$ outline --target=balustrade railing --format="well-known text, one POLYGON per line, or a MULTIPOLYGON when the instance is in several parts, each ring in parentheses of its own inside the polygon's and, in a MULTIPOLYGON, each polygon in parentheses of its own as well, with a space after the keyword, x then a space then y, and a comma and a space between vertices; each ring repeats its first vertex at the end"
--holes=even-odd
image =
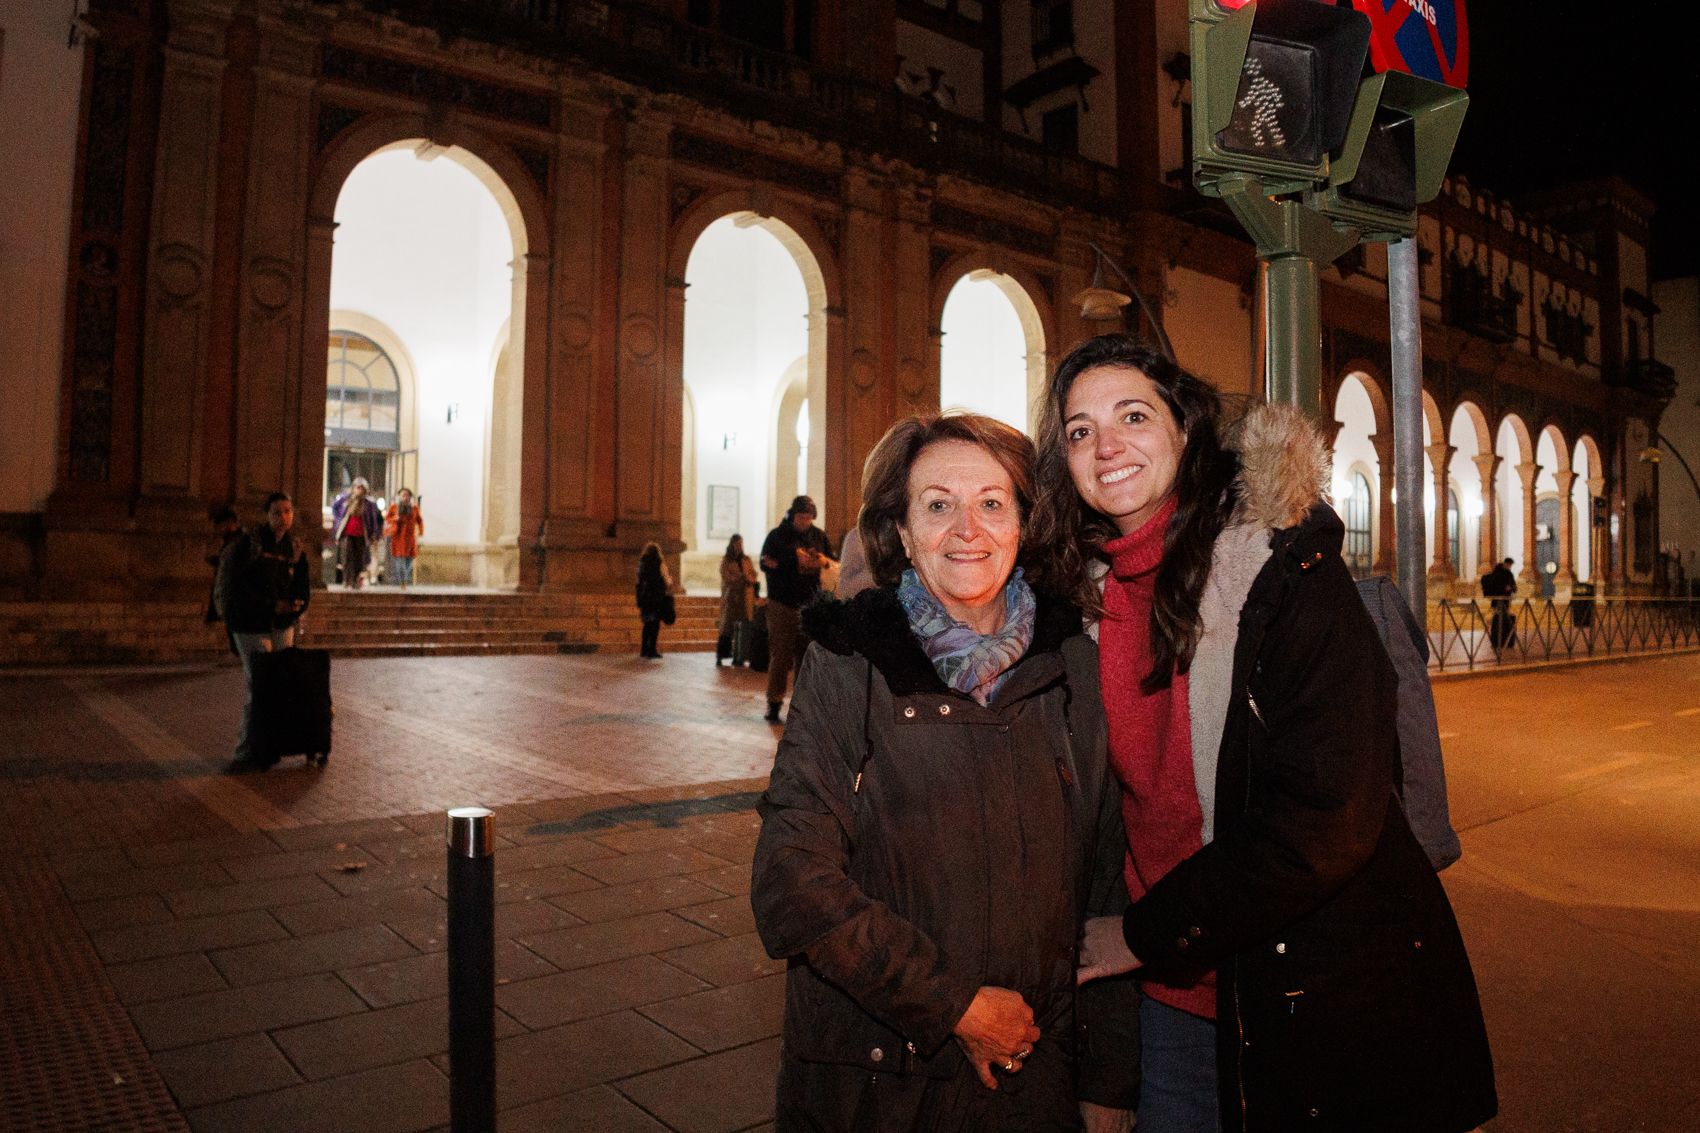
POLYGON ((1492 668, 1506 665, 1553 662, 1619 655, 1639 655, 1700 647, 1700 601, 1692 598, 1580 597, 1564 600, 1528 598, 1501 604, 1486 600, 1440 601, 1429 606, 1430 669, 1439 672, 1492 668))
POLYGON ((570 56, 659 90, 674 90, 808 130, 930 169, 940 169, 1103 213, 1116 212, 1125 204, 1119 171, 1077 155, 1049 151, 1038 143, 888 86, 815 65, 797 55, 769 50, 703 27, 682 23, 648 6, 611 0, 364 0, 365 6, 452 31, 456 35, 502 43, 545 56, 570 56))

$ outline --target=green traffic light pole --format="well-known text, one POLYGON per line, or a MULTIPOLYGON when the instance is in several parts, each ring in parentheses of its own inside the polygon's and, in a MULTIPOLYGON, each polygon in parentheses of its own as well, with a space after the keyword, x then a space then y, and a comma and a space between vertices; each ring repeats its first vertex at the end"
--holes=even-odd
POLYGON ((1257 256, 1266 262, 1266 399, 1272 404, 1293 405, 1314 416, 1321 416, 1321 336, 1319 271, 1359 243, 1358 230, 1340 227, 1296 199, 1271 200, 1257 177, 1237 172, 1221 177, 1214 188, 1256 243, 1257 256))

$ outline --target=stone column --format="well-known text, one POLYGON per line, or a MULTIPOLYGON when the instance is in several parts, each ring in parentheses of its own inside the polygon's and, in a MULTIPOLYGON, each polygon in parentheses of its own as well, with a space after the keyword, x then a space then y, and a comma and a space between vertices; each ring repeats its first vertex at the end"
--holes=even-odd
POLYGON ((1609 537, 1609 529, 1595 526, 1593 518, 1594 506, 1592 500, 1605 497, 1606 481, 1602 475, 1588 479, 1588 487, 1590 494, 1587 528, 1590 543, 1589 580, 1595 583, 1602 595, 1606 592, 1600 585, 1607 577, 1609 567, 1607 541, 1609 537))
POLYGON ((152 213, 148 242, 149 276, 145 284, 139 468, 141 495, 191 500, 199 490, 208 343, 211 321, 211 284, 225 41, 231 5, 180 0, 169 5, 170 30, 164 47, 152 213))
MULTIPOLYGON (((549 220, 552 230, 548 296, 548 335, 538 334, 548 366, 543 375, 526 374, 524 444, 527 453, 542 451, 542 489, 538 498, 521 501, 521 588, 589 587, 626 581, 609 533, 615 517, 616 454, 613 381, 613 307, 617 297, 608 267, 620 249, 602 246, 608 148, 605 138, 609 108, 592 99, 563 95, 560 110, 561 125, 551 162, 549 220)), ((530 294, 528 303, 543 305, 542 294, 530 294)), ((682 327, 682 315, 668 327, 682 327)))
POLYGON ((1554 580, 1555 590, 1568 591, 1576 581, 1574 569, 1575 530, 1572 494, 1573 486, 1577 477, 1575 472, 1570 470, 1558 470, 1555 474, 1559 498, 1558 553, 1558 570, 1554 580))
POLYGON ((260 35, 244 209, 240 286, 237 308, 236 485, 240 499, 255 499, 281 487, 294 493, 306 538, 318 541, 316 508, 302 504, 318 499, 322 488, 325 358, 328 310, 306 310, 307 259, 322 249, 328 281, 331 221, 309 225, 309 240, 302 240, 300 224, 308 209, 313 129, 312 103, 314 43, 266 19, 260 35), (323 249, 309 248, 323 238, 323 249))
POLYGON ((1497 473, 1503 458, 1491 453, 1485 453, 1471 458, 1478 469, 1483 512, 1479 521, 1478 544, 1478 574, 1483 573, 1502 558, 1495 539, 1498 507, 1495 488, 1497 473))
MULTIPOLYGON (((896 341, 896 392, 895 417, 938 410, 940 402, 940 366, 927 367, 926 360, 936 341, 928 324, 931 290, 930 250, 932 194, 929 187, 906 178, 896 186, 895 197, 893 282, 896 288, 890 298, 896 341)), ((836 531, 845 530, 846 519, 841 515, 833 522, 836 531)))
POLYGON ((670 122, 640 108, 628 125, 624 158, 620 252, 616 410, 616 517, 622 542, 631 553, 650 539, 661 541, 670 556, 682 546, 678 537, 682 415, 682 386, 662 379, 663 357, 660 331, 666 303, 666 234, 669 228, 667 174, 670 122))
POLYGON ((843 177, 846 208, 843 242, 844 310, 837 320, 843 327, 846 379, 830 392, 824 494, 833 512, 859 498, 861 467, 866 455, 895 417, 895 337, 891 309, 894 288, 892 257, 887 243, 890 196, 888 180, 865 167, 851 167, 843 177))
POLYGON ((1428 575, 1431 582, 1450 582, 1457 576, 1450 557, 1446 515, 1450 457, 1457 450, 1444 442, 1428 445, 1426 450, 1431 462, 1434 487, 1435 509, 1432 528, 1433 549, 1428 575))
POLYGON ((1535 487, 1541 468, 1536 463, 1519 463, 1518 470, 1522 482, 1523 498, 1523 563, 1518 575, 1519 584, 1535 588, 1534 593, 1539 594, 1540 578, 1539 571, 1534 561, 1536 554, 1535 487))
POLYGON ((1373 572, 1392 576, 1397 576, 1396 549, 1396 511, 1393 498, 1395 484, 1394 469, 1394 442, 1392 434, 1371 434, 1370 441, 1375 450, 1378 464, 1377 475, 1376 527, 1377 535, 1373 572))

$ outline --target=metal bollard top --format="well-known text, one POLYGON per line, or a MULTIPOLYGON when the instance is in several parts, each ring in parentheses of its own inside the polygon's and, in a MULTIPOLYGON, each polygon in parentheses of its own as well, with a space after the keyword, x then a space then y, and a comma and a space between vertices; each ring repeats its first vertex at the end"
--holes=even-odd
POLYGON ((486 807, 456 807, 447 811, 447 843, 450 851, 458 856, 473 858, 490 857, 493 853, 493 812, 486 807))

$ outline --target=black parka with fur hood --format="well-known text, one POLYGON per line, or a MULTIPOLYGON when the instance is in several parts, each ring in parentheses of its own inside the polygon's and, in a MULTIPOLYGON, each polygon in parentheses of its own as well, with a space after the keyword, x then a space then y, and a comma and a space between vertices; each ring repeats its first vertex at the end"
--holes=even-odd
POLYGON ((1258 407, 1227 438, 1241 458, 1238 514, 1217 541, 1201 607, 1203 633, 1190 670, 1188 696, 1207 844, 1157 882, 1123 917, 1131 951, 1153 970, 1219 969, 1218 1061, 1224 1133, 1464 1133, 1495 1115, 1496 1099, 1488 1044, 1468 958, 1444 889, 1406 822, 1399 800, 1395 674, 1341 556, 1343 525, 1321 496, 1328 468, 1326 446, 1317 430, 1294 410, 1258 407))

